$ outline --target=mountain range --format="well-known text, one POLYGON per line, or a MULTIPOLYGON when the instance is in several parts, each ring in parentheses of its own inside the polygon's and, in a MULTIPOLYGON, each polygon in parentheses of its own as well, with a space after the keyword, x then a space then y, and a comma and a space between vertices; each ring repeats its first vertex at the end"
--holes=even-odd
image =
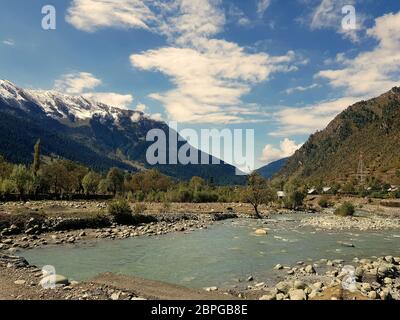
POLYGON ((378 97, 365 101, 361 101, 349 107, 341 113, 323 130, 311 135, 307 142, 289 159, 286 164, 275 177, 285 181, 296 178, 311 182, 343 182, 358 178, 362 175, 368 180, 377 179, 383 182, 392 183, 400 183, 400 87, 396 87, 378 97))
MULTIPOLYGON (((199 176, 218 184, 242 184, 246 178, 236 175, 236 167, 222 162, 218 165, 180 165, 149 165, 146 160, 146 151, 153 142, 146 141, 147 132, 152 129, 159 129, 165 132, 168 140, 168 133, 170 129, 166 123, 154 120, 141 112, 114 107, 79 96, 72 96, 53 91, 28 90, 20 88, 6 80, 0 80, 0 153, 9 161, 16 163, 31 163, 34 143, 41 138, 42 154, 49 157, 58 157, 75 161, 99 171, 105 171, 112 167, 117 167, 132 172, 155 167, 165 174, 180 179, 188 180, 193 176, 199 176)), ((211 156, 197 150, 199 158, 208 156, 211 162, 211 156)), ((179 149, 187 141, 176 141, 179 149)))
POLYGON ((271 163, 258 169, 257 172, 262 176, 265 178, 269 179, 271 178, 284 167, 287 162, 289 158, 285 158, 278 160, 271 163))

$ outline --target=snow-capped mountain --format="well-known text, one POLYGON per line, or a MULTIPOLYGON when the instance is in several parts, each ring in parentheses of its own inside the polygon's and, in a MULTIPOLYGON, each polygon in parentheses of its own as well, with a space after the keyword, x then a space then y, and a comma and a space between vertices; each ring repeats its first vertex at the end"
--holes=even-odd
MULTIPOLYGON (((65 158, 82 163, 97 170, 106 170, 114 166, 133 171, 149 168, 146 159, 146 152, 152 142, 146 142, 146 135, 150 129, 159 129, 165 132, 168 138, 169 127, 163 122, 153 120, 141 112, 114 107, 79 96, 71 96, 53 91, 43 91, 23 89, 6 80, 0 80, 0 154, 6 157, 8 161, 31 163, 33 146, 39 137, 42 142, 42 151, 44 155, 65 158)), ((182 179, 189 179, 193 176, 200 176, 207 179, 212 179, 217 183, 243 183, 243 177, 235 176, 235 167, 223 163, 219 165, 156 165, 158 169, 166 174, 182 179)), ((180 146, 186 142, 177 142, 180 146)))
POLYGON ((72 121, 88 120, 96 116, 107 118, 111 118, 117 121, 121 117, 126 116, 127 113, 131 114, 132 121, 138 121, 145 116, 143 113, 135 111, 122 109, 106 105, 102 103, 88 99, 82 96, 71 96, 54 91, 36 90, 26 90, 19 88, 12 83, 6 80, 0 80, 0 97, 17 107, 22 107, 28 102, 32 102, 42 109, 47 115, 56 119, 68 119, 72 121))

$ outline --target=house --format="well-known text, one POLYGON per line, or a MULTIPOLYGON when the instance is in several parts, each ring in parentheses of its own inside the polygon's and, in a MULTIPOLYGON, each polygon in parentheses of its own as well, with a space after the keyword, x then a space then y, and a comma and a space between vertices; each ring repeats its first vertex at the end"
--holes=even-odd
POLYGON ((323 190, 324 193, 329 193, 327 192, 331 191, 332 188, 330 187, 324 187, 323 190))
POLYGON ((318 191, 314 188, 310 189, 309 189, 307 193, 309 194, 307 195, 312 195, 316 194, 316 191, 318 191))
POLYGON ((399 187, 397 186, 392 185, 388 190, 388 192, 397 192, 399 189, 399 187))

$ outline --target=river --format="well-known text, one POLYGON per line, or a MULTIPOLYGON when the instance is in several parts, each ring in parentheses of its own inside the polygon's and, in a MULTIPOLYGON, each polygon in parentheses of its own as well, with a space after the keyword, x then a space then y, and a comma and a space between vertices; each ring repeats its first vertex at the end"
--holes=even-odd
POLYGON ((74 245, 52 246, 20 252, 30 263, 38 266, 51 265, 55 267, 57 272, 75 280, 86 280, 103 272, 113 272, 173 283, 195 288, 214 286, 230 288, 251 275, 261 281, 272 278, 275 274, 272 270, 275 264, 292 265, 299 261, 316 261, 322 258, 331 259, 342 259, 350 263, 354 257, 365 258, 386 255, 400 255, 400 230, 363 232, 359 231, 317 231, 310 227, 299 227, 299 222, 303 215, 284 215, 267 222, 252 220, 230 220, 217 223, 204 230, 199 230, 188 233, 176 233, 154 237, 141 237, 122 240, 100 240, 74 245), (267 236, 254 236, 255 228, 269 228, 267 236), (354 244, 354 248, 342 246, 339 242, 348 242, 354 244))

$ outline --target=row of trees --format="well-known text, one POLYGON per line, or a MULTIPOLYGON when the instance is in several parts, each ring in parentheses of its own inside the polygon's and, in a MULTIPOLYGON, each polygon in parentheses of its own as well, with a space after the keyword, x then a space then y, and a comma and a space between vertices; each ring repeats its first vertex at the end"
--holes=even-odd
MULTIPOLYGON (((177 181, 155 170, 148 170, 136 173, 129 173, 117 168, 112 168, 107 172, 102 174, 69 160, 57 159, 51 159, 44 161, 40 154, 40 141, 38 141, 34 148, 33 162, 30 166, 10 164, 0 157, 0 195, 6 198, 12 195, 17 195, 22 199, 35 199, 39 195, 56 195, 62 198, 66 198, 71 195, 93 196, 102 195, 118 196, 132 201, 165 202, 245 202, 253 205, 256 215, 260 216, 259 205, 271 203, 277 200, 277 190, 281 190, 279 186, 273 185, 256 173, 249 175, 247 186, 217 186, 211 185, 200 177, 194 177, 189 181, 177 181)), ((283 204, 288 207, 294 208, 302 204, 304 197, 304 193, 300 191, 300 186, 292 184, 287 191, 288 196, 283 204)))

